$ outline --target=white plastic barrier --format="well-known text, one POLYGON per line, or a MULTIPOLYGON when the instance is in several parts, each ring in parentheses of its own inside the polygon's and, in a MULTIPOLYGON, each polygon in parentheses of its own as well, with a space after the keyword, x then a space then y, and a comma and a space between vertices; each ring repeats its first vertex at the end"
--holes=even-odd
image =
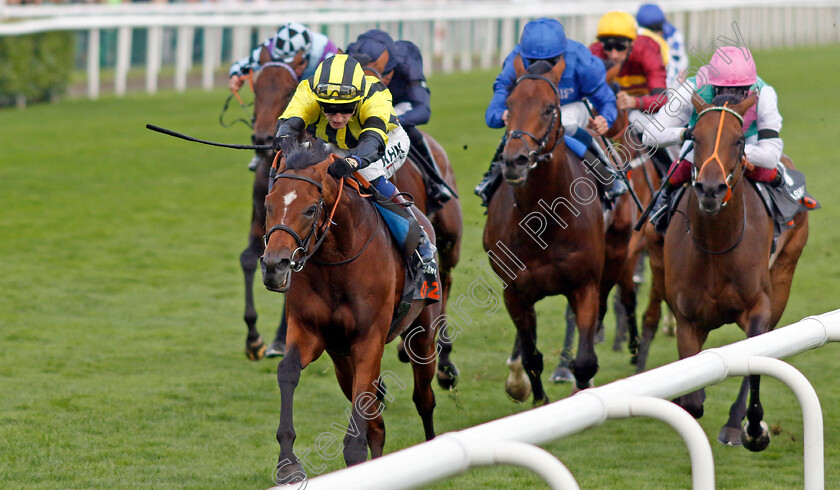
MULTIPOLYGON (((564 24, 568 37, 587 44, 593 41, 598 18, 606 11, 615 9, 635 12, 641 2, 624 0, 579 2, 426 0, 394 1, 266 2, 226 3, 87 5, 43 5, 7 6, 0 1, 0 37, 56 30, 85 31, 89 32, 88 95, 93 99, 99 96, 99 42, 101 30, 119 30, 114 92, 121 94, 125 92, 132 29, 148 29, 146 48, 146 90, 150 93, 157 91, 157 77, 161 62, 161 50, 169 48, 161 40, 161 30, 170 29, 177 38, 175 77, 175 90, 185 90, 192 59, 194 32, 196 28, 203 28, 202 87, 208 89, 213 87, 215 73, 249 52, 250 35, 256 31, 260 40, 269 36, 280 25, 291 20, 302 22, 317 30, 323 30, 342 48, 367 29, 378 27, 393 33, 397 37, 414 41, 424 54, 424 68, 429 75, 437 67, 445 71, 472 70, 476 59, 482 69, 489 69, 513 48, 526 21, 542 16, 558 18, 564 24), (222 60, 222 29, 232 29, 231 59, 222 60)), ((703 52, 722 35, 733 39, 733 22, 737 23, 749 48, 763 48, 840 42, 840 31, 834 27, 840 19, 840 0, 664 0, 659 2, 673 24, 685 31, 687 47, 703 52)))
MULTIPOLYGON (((663 420, 677 430, 688 446, 692 468, 692 481, 695 489, 714 489, 714 465, 708 440, 699 424, 685 411, 666 400, 722 381, 728 377, 757 374, 773 376, 791 387, 802 407, 804 430, 804 480, 806 490, 824 489, 823 420, 817 395, 804 376, 788 364, 778 360, 840 340, 840 309, 822 315, 810 317, 763 335, 726 346, 703 351, 695 356, 599 387, 586 390, 568 398, 528 411, 460 431, 444 434, 430 441, 351 467, 316 477, 306 482, 306 490, 333 489, 414 488, 463 473, 471 468, 493 464, 518 465, 534 471, 554 488, 577 488, 577 484, 562 463, 536 447, 599 425, 609 419, 645 416, 663 420)), ((294 486, 273 487, 280 490, 294 486)))

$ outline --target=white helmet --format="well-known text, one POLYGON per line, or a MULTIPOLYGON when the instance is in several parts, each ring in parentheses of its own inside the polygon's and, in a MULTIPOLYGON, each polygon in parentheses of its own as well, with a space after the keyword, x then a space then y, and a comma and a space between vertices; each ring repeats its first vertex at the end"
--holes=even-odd
POLYGON ((303 51, 304 55, 307 55, 311 49, 312 43, 312 35, 308 28, 302 24, 295 22, 289 22, 278 30, 271 48, 271 53, 272 59, 279 60, 288 63, 293 60, 298 51, 303 51))

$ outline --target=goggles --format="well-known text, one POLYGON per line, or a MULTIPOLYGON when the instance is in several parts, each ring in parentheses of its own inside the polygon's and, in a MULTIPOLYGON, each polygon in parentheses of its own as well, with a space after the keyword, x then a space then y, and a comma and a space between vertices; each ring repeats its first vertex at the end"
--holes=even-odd
POLYGON ((612 39, 607 39, 600 42, 605 52, 613 51, 617 51, 622 52, 629 48, 629 43, 628 41, 612 39))
POLYGON ((324 113, 328 115, 337 114, 352 114, 356 111, 357 105, 356 103, 342 104, 336 104, 320 103, 321 108, 324 113))
POLYGON ((549 58, 526 58, 527 62, 528 60, 529 65, 533 64, 539 61, 544 61, 551 65, 552 66, 556 65, 556 64, 562 56, 562 54, 549 58))
POLYGON ((360 95, 356 87, 349 85, 333 83, 320 83, 316 85, 314 92, 319 97, 334 100, 350 100, 356 98, 360 95))
POLYGON ((714 96, 723 95, 732 95, 738 97, 742 99, 747 97, 750 87, 751 86, 714 86, 714 96))

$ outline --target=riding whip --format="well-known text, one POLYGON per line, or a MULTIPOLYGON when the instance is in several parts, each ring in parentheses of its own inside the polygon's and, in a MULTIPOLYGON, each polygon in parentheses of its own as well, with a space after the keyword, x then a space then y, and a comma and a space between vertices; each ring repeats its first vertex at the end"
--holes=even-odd
MULTIPOLYGON (((650 202, 641 215, 634 228, 635 231, 639 231, 642 227, 647 219, 653 207, 667 182, 675 171, 676 171, 677 165, 672 165, 672 167, 665 177, 661 180, 660 188, 653 195, 650 202)), ((681 151, 676 161, 680 162, 693 147, 693 141, 685 147, 683 151, 681 151)))
POLYGON ((208 145, 235 149, 250 150, 270 150, 274 147, 270 144, 264 145, 243 145, 219 143, 199 139, 160 127, 150 124, 146 124, 146 128, 157 132, 189 141, 208 145))

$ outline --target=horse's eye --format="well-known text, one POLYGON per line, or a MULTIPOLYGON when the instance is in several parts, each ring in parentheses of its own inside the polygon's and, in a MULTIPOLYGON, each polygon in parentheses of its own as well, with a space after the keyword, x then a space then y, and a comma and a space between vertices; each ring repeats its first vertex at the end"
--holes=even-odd
POLYGON ((269 215, 273 214, 273 207, 270 205, 266 205, 266 213, 269 215))
POLYGON ((549 116, 554 112, 555 108, 556 107, 552 104, 549 105, 544 108, 544 115, 549 116))
POLYGON ((304 215, 309 218, 313 217, 315 214, 317 209, 315 205, 311 205, 304 213, 304 215))

